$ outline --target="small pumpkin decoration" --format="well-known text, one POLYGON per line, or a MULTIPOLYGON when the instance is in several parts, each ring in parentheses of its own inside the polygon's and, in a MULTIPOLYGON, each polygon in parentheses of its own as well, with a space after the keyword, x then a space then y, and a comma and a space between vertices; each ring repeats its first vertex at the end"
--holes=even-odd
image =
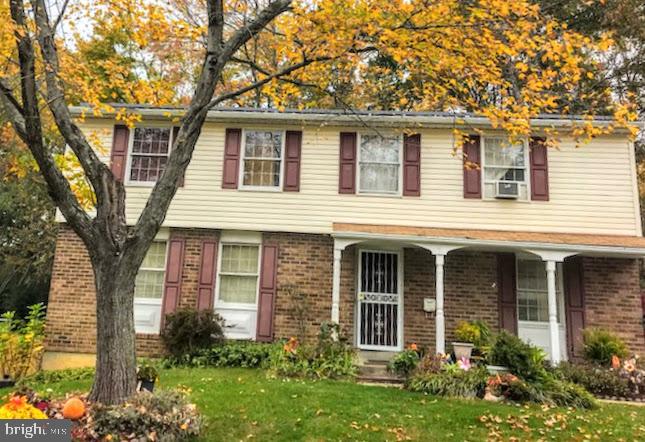
POLYGON ((73 397, 67 400, 63 407, 62 414, 65 419, 77 420, 84 416, 86 409, 85 405, 82 400, 76 397, 73 397))

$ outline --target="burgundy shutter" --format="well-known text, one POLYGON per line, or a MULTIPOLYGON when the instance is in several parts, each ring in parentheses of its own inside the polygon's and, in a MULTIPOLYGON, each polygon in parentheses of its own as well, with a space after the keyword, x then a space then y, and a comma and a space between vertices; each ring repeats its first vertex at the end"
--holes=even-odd
POLYGON ((202 240, 201 250, 197 299, 197 309, 201 310, 213 308, 213 298, 215 281, 216 261, 218 243, 214 240, 202 240))
POLYGON ((166 315, 175 311, 178 307, 181 290, 181 284, 184 255, 185 240, 182 238, 171 238, 168 243, 168 252, 165 276, 164 293, 162 304, 162 325, 163 319, 166 315))
POLYGON ((572 358, 583 357, 583 331, 585 327, 585 300, 582 261, 582 257, 573 257, 565 260, 563 264, 563 273, 566 309, 567 344, 568 355, 572 358))
POLYGON ((242 131, 241 129, 226 129, 226 130, 225 138, 224 159, 222 175, 223 177, 222 184, 222 188, 231 189, 236 189, 238 186, 239 166, 242 131))
POLYGON ((420 134, 416 134, 412 135, 405 135, 404 139, 403 190, 403 196, 420 196, 420 186, 421 138, 420 134))
POLYGON ((273 340, 273 325, 274 305, 277 289, 277 269, 278 249, 277 245, 267 245, 262 246, 262 251, 260 279, 260 287, 258 311, 256 340, 267 342, 273 340))
POLYGON ((464 162, 463 182, 464 198, 476 198, 478 199, 482 197, 481 184, 481 159, 480 136, 476 135, 470 135, 465 138, 463 146, 464 162))
POLYGON ((500 329, 515 335, 517 334, 517 306, 516 283, 516 273, 515 269, 516 263, 514 253, 499 253, 497 261, 498 267, 499 314, 500 316, 500 329))
POLYGON ((549 197, 548 171, 547 150, 546 139, 538 137, 531 137, 530 142, 530 166, 531 188, 531 200, 548 201, 549 197))
POLYGON ((340 157, 339 180, 339 194, 351 194, 355 193, 356 165, 356 154, 357 134, 354 132, 342 132, 340 135, 340 157))
MULTIPOLYGON (((176 127, 173 127, 172 135, 173 145, 173 149, 176 142, 177 136, 179 132, 180 127, 174 126, 176 127)), ((185 176, 185 171, 181 178, 179 184, 180 188, 184 186, 185 176)))
POLYGON ((298 192, 300 189, 300 167, 301 155, 302 133, 301 131, 286 131, 285 148, 285 166, 284 191, 289 191, 298 192))
POLYGON ((123 182, 125 177, 129 139, 129 130, 127 126, 123 125, 115 125, 113 132, 113 142, 111 154, 111 170, 116 180, 123 182))

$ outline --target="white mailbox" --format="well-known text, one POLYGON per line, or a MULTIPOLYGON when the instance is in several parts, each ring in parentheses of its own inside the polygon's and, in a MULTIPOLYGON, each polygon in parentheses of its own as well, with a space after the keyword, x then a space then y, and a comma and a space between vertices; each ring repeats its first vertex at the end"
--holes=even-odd
POLYGON ((436 310, 436 299, 434 298, 424 298, 423 306, 423 310, 426 312, 435 312, 436 310))

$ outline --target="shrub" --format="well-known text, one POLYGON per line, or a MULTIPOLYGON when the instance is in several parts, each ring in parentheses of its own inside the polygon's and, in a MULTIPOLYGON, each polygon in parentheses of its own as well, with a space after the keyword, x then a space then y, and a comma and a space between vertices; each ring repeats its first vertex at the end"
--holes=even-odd
POLYGON ((269 365, 269 360, 274 348, 283 346, 280 344, 270 344, 247 341, 228 341, 221 345, 217 345, 209 348, 199 350, 193 355, 186 355, 180 358, 169 358, 164 361, 164 366, 216 367, 231 367, 254 368, 265 367, 269 365))
POLYGON ((276 348, 272 353, 270 360, 271 371, 279 376, 298 377, 327 378, 340 378, 351 377, 356 374, 355 355, 355 350, 341 333, 338 324, 328 323, 322 323, 316 345, 301 344, 294 336, 280 348, 276 348))
POLYGON ((173 313, 169 314, 165 317, 165 325, 161 335, 162 340, 168 352, 177 358, 186 355, 191 355, 202 349, 211 347, 216 344, 224 343, 223 322, 221 317, 212 310, 180 309, 173 313))
POLYGON ((40 370, 43 351, 45 306, 41 303, 30 306, 24 320, 15 317, 15 312, 7 312, 1 315, 3 320, 0 324, 0 374, 10 376, 15 380, 19 380, 29 374, 40 370))
POLYGON ((484 322, 480 320, 470 322, 464 321, 459 322, 455 330, 455 336, 458 341, 472 343, 479 349, 486 347, 490 344, 491 335, 491 331, 488 325, 484 322))
POLYGON ((548 379, 544 387, 546 395, 549 401, 556 405, 560 406, 582 408, 594 408, 596 405, 595 401, 592 395, 583 387, 574 383, 555 379, 548 379))
POLYGON ((154 366, 146 364, 141 364, 137 369, 137 380, 139 381, 156 382, 159 376, 157 370, 154 366))
POLYGON ((621 359, 627 356, 628 352, 625 343, 617 336, 607 331, 600 329, 586 329, 583 334, 584 342, 584 354, 586 359, 590 362, 606 366, 611 365, 612 356, 616 356, 621 359))
POLYGON ((575 364, 567 362, 562 362, 553 372, 558 379, 581 385, 592 394, 603 396, 610 396, 625 397, 629 395, 630 391, 628 380, 620 375, 619 371, 604 368, 587 364, 575 364))
POLYGON ((145 392, 136 393, 127 403, 115 406, 107 406, 96 404, 91 409, 91 418, 87 423, 89 435, 97 439, 104 440, 148 440, 171 441, 186 440, 198 436, 200 432, 202 423, 201 419, 194 404, 189 403, 183 393, 176 390, 161 390, 155 393, 145 392))
POLYGON ((498 336, 491 348, 488 358, 492 364, 504 366, 508 368, 510 372, 527 381, 536 381, 544 379, 546 375, 545 362, 545 355, 543 351, 524 342, 518 337, 503 331, 498 336))
POLYGON ((481 367, 477 367, 469 370, 455 369, 445 369, 435 373, 431 372, 423 373, 418 373, 412 376, 406 385, 409 390, 440 396, 469 398, 482 397, 485 389, 488 374, 485 368, 481 367))
POLYGON ((421 358, 416 344, 412 344, 411 346, 393 357, 388 364, 388 371, 400 376, 407 377, 417 368, 421 358))
POLYGON ((46 384, 64 381, 74 381, 94 378, 95 370, 93 367, 87 367, 85 368, 81 368, 58 370, 44 371, 40 371, 24 378, 21 382, 23 384, 46 384))

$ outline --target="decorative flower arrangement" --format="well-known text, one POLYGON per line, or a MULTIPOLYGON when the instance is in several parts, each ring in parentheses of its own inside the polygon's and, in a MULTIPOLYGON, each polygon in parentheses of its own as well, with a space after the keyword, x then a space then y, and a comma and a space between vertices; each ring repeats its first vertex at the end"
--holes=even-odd
POLYGON ((29 403, 26 396, 14 395, 9 400, 9 401, 0 408, 0 419, 47 419, 47 415, 40 409, 29 403))
POLYGON ((457 366, 461 369, 465 371, 468 371, 472 366, 471 362, 469 358, 462 357, 461 359, 457 361, 457 366))
POLYGON ((295 354, 297 349, 299 345, 298 339, 296 337, 292 337, 284 344, 283 349, 285 353, 294 354, 295 354))

